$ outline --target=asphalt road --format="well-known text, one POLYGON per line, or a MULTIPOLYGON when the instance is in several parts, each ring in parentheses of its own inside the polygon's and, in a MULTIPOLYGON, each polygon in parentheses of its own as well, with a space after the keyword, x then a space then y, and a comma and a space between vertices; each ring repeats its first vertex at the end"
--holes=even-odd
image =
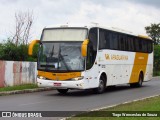
POLYGON ((154 78, 154 79, 148 82, 143 82, 143 87, 139 88, 130 88, 129 85, 124 85, 118 86, 114 88, 107 88, 105 93, 101 94, 94 94, 90 91, 70 90, 67 95, 63 95, 59 94, 56 90, 40 92, 33 93, 21 94, 5 96, 0 96, 0 111, 86 111, 103 107, 117 104, 125 102, 142 98, 155 95, 159 95, 160 93, 160 79, 158 78, 154 78))

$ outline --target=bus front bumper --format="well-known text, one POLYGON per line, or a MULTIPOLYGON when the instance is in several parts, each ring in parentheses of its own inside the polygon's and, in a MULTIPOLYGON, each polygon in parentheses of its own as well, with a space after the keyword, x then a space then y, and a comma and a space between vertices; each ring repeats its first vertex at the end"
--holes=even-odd
POLYGON ((50 80, 46 80, 38 78, 37 79, 37 83, 39 87, 52 87, 58 89, 56 88, 61 89, 87 89, 86 85, 85 84, 84 79, 75 81, 62 81, 50 80))

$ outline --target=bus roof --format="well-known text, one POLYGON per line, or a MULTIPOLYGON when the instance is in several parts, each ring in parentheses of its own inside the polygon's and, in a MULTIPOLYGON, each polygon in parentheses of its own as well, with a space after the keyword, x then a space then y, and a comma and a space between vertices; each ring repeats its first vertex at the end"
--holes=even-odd
POLYGON ((129 35, 134 36, 145 39, 152 40, 150 37, 143 35, 138 35, 126 30, 120 28, 105 26, 101 26, 97 24, 93 24, 86 26, 88 25, 79 25, 75 24, 77 25, 71 25, 66 24, 62 25, 57 25, 53 27, 53 24, 52 26, 48 26, 43 29, 48 28, 89 28, 87 29, 94 28, 95 27, 104 29, 117 32, 122 33, 129 35))

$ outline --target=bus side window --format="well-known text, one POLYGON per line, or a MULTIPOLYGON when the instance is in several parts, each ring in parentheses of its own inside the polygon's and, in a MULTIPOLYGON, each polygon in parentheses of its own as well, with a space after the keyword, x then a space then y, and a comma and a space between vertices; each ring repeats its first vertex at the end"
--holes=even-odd
POLYGON ((129 42, 127 38, 127 36, 125 36, 125 50, 128 51, 129 51, 129 42))
POLYGON ((147 41, 148 45, 148 53, 151 53, 153 50, 153 45, 152 41, 147 41))
POLYGON ((97 28, 92 28, 89 33, 89 40, 92 41, 93 46, 93 50, 97 51, 97 28))
POLYGON ((124 35, 120 34, 119 37, 119 49, 121 50, 125 50, 125 46, 126 42, 125 44, 125 39, 124 35))
POLYGON ((134 44, 134 52, 139 52, 139 43, 137 38, 133 39, 135 41, 134 44))
POLYGON ((102 49, 106 49, 107 42, 105 36, 105 31, 101 29, 100 30, 99 38, 100 36, 99 41, 99 49, 101 50, 102 49))
POLYGON ((117 33, 114 33, 113 35, 114 47, 115 50, 118 50, 118 37, 117 33))
POLYGON ((94 62, 93 59, 94 59, 93 56, 93 46, 91 42, 91 40, 88 45, 87 52, 87 62, 86 60, 87 64, 87 69, 90 69, 92 66, 94 62))
POLYGON ((110 49, 110 42, 111 36, 110 38, 111 35, 109 31, 105 31, 105 35, 106 45, 106 49, 110 49))
POLYGON ((142 41, 141 39, 138 39, 139 49, 140 52, 144 52, 143 48, 142 41))
POLYGON ((91 68, 93 65, 94 64, 97 52, 97 28, 91 28, 89 32, 89 41, 87 53, 87 67, 86 65, 87 69, 87 70, 91 68))
POLYGON ((127 35, 125 38, 126 43, 125 44, 125 50, 128 51, 134 52, 135 50, 135 42, 133 38, 133 37, 127 35))
POLYGON ((147 45, 148 41, 144 40, 146 41, 142 41, 143 52, 147 53, 148 51, 148 43, 147 45))

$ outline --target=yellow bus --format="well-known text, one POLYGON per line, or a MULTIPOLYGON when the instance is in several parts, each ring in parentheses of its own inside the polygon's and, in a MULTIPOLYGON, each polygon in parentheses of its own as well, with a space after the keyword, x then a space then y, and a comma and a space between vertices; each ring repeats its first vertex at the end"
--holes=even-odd
POLYGON ((33 46, 38 42, 40 46, 39 47, 38 59, 37 64, 38 73, 37 78, 37 82, 38 86, 43 87, 54 87, 59 92, 63 94, 67 93, 69 89, 92 89, 96 93, 104 93, 106 86, 113 86, 123 84, 129 84, 133 87, 141 87, 143 82, 147 81, 152 79, 153 63, 153 42, 150 38, 143 36, 139 35, 135 35, 130 33, 115 29, 96 26, 88 27, 72 27, 64 26, 62 27, 50 27, 44 28, 40 40, 34 40, 30 43, 29 48, 29 55, 32 55, 33 50, 33 46))

